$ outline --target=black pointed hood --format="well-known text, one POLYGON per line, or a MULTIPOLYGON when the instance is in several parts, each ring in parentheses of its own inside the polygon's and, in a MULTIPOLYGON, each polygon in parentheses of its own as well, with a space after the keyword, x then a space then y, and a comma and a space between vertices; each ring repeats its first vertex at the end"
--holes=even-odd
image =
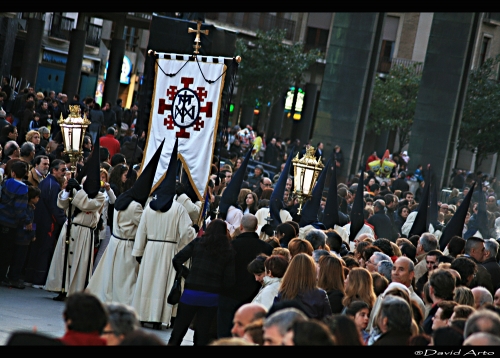
POLYGON ((93 149, 92 154, 85 165, 86 169, 85 171, 86 175, 86 179, 83 185, 83 189, 87 194, 90 199, 95 198, 99 191, 101 187, 100 182, 100 148, 99 139, 97 135, 96 138, 93 149))
MULTIPOLYGON (((135 201, 139 203, 144 207, 149 196, 161 155, 165 140, 164 139, 144 169, 131 188, 119 196, 115 201, 114 208, 119 211, 127 209, 131 201, 135 201)), ((134 169, 129 168, 129 173, 134 169)))
POLYGON ((176 140, 171 156, 168 168, 164 179, 161 183, 153 193, 156 198, 151 201, 149 205, 153 210, 158 211, 164 212, 168 211, 171 207, 176 193, 175 189, 176 183, 177 159, 178 155, 178 138, 176 140))
POLYGON ((450 220, 444 229, 441 237, 439 241, 440 249, 441 251, 445 251, 444 250, 453 236, 458 236, 462 237, 464 225, 468 210, 476 183, 474 183, 462 203, 458 208, 456 212, 450 220))
POLYGON ((186 171, 184 170, 182 174, 182 178, 181 178, 183 189, 184 187, 184 192, 191 200, 194 203, 201 200, 197 196, 196 192, 191 184, 189 177, 186 171))
POLYGON ((287 180, 289 176, 288 173, 290 172, 291 162, 294 156, 292 156, 294 148, 292 148, 286 161, 285 166, 275 186, 270 198, 269 208, 270 212, 270 216, 272 220, 270 223, 271 227, 274 229, 280 224, 282 223, 280 215, 280 211, 284 206, 283 199, 287 180))
POLYGON ((251 154, 252 150, 249 150, 245 157, 245 158, 240 167, 233 175, 231 180, 224 191, 220 200, 219 207, 219 212, 224 219, 228 211, 230 206, 238 207, 238 198, 244 178, 248 164, 251 154))
POLYGON ((431 172, 429 175, 431 185, 430 192, 428 209, 427 228, 431 223, 435 228, 439 225, 438 218, 439 208, 438 204, 438 200, 439 194, 438 193, 439 189, 435 182, 437 182, 436 178, 432 177, 431 172))
POLYGON ((350 232, 349 237, 349 241, 354 241, 354 240, 358 233, 364 226, 364 187, 363 183, 364 177, 364 170, 362 169, 358 183, 356 195, 352 208, 350 217, 351 219, 350 232))
POLYGON ((431 186, 431 173, 429 167, 428 175, 424 188, 424 192, 421 200, 417 209, 417 214, 414 221, 409 233, 409 238, 413 235, 422 235, 423 233, 428 231, 428 226, 427 222, 428 218, 428 212, 430 196, 431 186))
MULTIPOLYGON (((333 171, 331 177, 329 189, 323 217, 323 223, 327 229, 334 228, 335 225, 339 224, 339 217, 338 213, 339 209, 338 202, 337 183, 336 172, 336 163, 334 160, 333 165, 333 171)), ((362 179, 357 185, 363 185, 362 179)))
POLYGON ((304 227, 318 222, 318 213, 321 202, 322 195, 328 169, 330 164, 330 159, 326 165, 323 169, 321 173, 313 190, 311 199, 305 204, 302 210, 301 219, 299 223, 299 227, 304 227))

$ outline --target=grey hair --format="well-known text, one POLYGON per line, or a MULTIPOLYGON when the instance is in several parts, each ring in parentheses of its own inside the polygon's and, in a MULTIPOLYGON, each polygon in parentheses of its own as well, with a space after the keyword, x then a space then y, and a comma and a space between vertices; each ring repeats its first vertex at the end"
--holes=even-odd
POLYGON ((490 333, 496 336, 500 336, 500 318, 497 313, 491 311, 486 309, 481 309, 469 316, 465 325, 464 332, 464 338, 466 338, 473 334, 473 333, 482 332, 490 333))
POLYGON ((374 252, 372 255, 374 262, 374 264, 377 264, 382 261, 391 261, 391 258, 386 254, 376 251, 378 252, 374 252))
POLYGON ((49 133, 50 133, 50 131, 47 127, 43 126, 44 127, 40 127, 38 130, 40 134, 49 133))
POLYGON ((471 289, 472 293, 477 292, 479 292, 479 302, 475 302, 477 303, 479 308, 480 307, 487 303, 493 303, 493 297, 492 295, 485 287, 481 286, 477 286, 471 289))
POLYGON ((272 326, 276 326, 280 334, 284 336, 294 323, 300 321, 307 321, 308 319, 306 315, 298 309, 294 308, 287 308, 278 311, 269 316, 265 321, 263 325, 264 329, 268 328, 272 326))
POLYGON ((31 153, 35 151, 35 145, 32 143, 27 141, 23 144, 22 145, 20 149, 20 156, 25 157, 29 156, 31 153))
POLYGON ((419 242, 422 246, 423 250, 426 252, 428 252, 432 250, 436 250, 438 247, 438 242, 436 236, 432 234, 428 233, 423 233, 425 234, 422 234, 419 240, 419 242))
POLYGON ((500 337, 498 337, 490 333, 484 332, 478 332, 469 336, 463 343, 464 346, 474 345, 476 345, 471 343, 477 338, 478 339, 484 339, 485 341, 485 345, 490 346, 500 346, 500 337))
POLYGON ((116 336, 125 335, 135 330, 140 328, 138 317, 136 311, 131 307, 124 304, 118 303, 110 303, 105 305, 108 313, 108 320, 116 336))
POLYGON ((241 220, 240 224, 246 232, 255 232, 257 228, 258 221, 254 214, 244 214, 241 220))
POLYGON ((499 243, 494 239, 488 239, 484 241, 485 250, 488 251, 490 253, 490 257, 496 258, 496 256, 498 252, 499 247, 499 243))
POLYGON ((323 256, 329 256, 331 255, 329 251, 325 250, 314 250, 312 255, 315 262, 318 263, 319 263, 320 258, 323 256))
POLYGON ((309 241, 313 247, 314 250, 317 250, 320 246, 325 247, 327 235, 322 231, 317 229, 312 229, 305 235, 305 240, 309 241))
POLYGON ((391 279, 393 264, 391 260, 383 260, 378 263, 378 273, 379 273, 385 277, 390 283, 391 279))

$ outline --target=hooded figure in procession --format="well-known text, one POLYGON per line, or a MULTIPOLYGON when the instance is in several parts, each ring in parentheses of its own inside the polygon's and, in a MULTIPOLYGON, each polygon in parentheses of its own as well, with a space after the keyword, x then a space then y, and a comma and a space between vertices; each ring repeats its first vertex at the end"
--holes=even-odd
POLYGON ((99 233, 98 226, 105 199, 104 195, 100 190, 100 147, 97 139, 91 156, 85 165, 87 177, 82 187, 75 178, 69 179, 65 190, 59 192, 57 205, 65 211, 67 216, 71 216, 70 233, 67 238, 68 221, 64 224, 57 243, 48 274, 45 290, 60 293, 54 300, 64 300, 65 295, 83 291, 87 285, 92 275, 94 243, 98 238, 99 233), (70 203, 70 196, 74 197, 70 203))
POLYGON ((132 254, 136 233, 142 216, 143 210, 149 196, 163 148, 164 142, 162 142, 132 188, 123 193, 115 202, 113 232, 106 250, 98 264, 87 288, 91 293, 95 295, 103 302, 119 302, 131 306, 139 269, 139 264, 132 254))
POLYGON ((175 187, 176 183, 177 155, 177 141, 176 139, 165 178, 153 193, 153 199, 145 208, 136 233, 132 254, 140 264, 132 305, 138 314, 140 321, 153 323, 155 328, 161 328, 161 323, 170 324, 173 306, 167 303, 167 296, 175 280, 176 273, 172 264, 173 257, 185 246, 196 237, 197 231, 193 228, 191 219, 186 209, 176 201, 175 187))

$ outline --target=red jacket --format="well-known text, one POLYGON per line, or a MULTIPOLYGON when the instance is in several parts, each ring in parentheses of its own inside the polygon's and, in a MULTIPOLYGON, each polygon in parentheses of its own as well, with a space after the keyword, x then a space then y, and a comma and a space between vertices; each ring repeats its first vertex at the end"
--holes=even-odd
POLYGON ((73 346, 103 346, 107 345, 106 341, 100 337, 99 332, 81 332, 70 330, 68 330, 65 334, 60 340, 66 345, 73 346))
POLYGON ((110 154, 110 159, 112 158, 114 154, 119 153, 120 153, 120 145, 119 141, 115 139, 114 135, 110 134, 107 134, 107 135, 100 138, 99 141, 101 147, 104 147, 108 149, 110 154))

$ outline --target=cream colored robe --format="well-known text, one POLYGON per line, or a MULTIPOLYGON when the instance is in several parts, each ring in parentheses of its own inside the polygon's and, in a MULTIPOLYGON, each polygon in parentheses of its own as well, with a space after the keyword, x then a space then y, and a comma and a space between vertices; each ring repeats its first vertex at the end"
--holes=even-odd
POLYGON ((199 216, 202 209, 202 202, 197 200, 194 204, 192 201, 185 193, 181 195, 176 198, 177 202, 184 206, 184 207, 187 211, 190 217, 193 224, 197 224, 198 225, 199 216))
MULTIPOLYGON (((266 219, 268 216, 269 212, 269 208, 265 207, 263 207, 256 212, 255 215, 258 221, 258 227, 256 231, 256 232, 260 237, 263 241, 269 238, 269 236, 264 233, 263 232, 261 236, 261 231, 262 227, 268 223, 266 219)), ((282 223, 286 222, 287 221, 292 221, 293 219, 291 215, 288 211, 281 209, 280 212, 280 218, 282 223)))
POLYGON ((139 316, 140 321, 169 323, 173 307, 167 303, 167 297, 174 282, 176 273, 172 264, 173 257, 186 245, 196 237, 196 232, 191 225, 191 220, 186 209, 174 200, 171 207, 167 212, 155 211, 148 206, 144 210, 137 232, 131 256, 138 257, 142 256, 142 262, 140 266, 132 304, 139 316))
MULTIPOLYGON (((73 293, 83 291, 86 283, 86 279, 90 280, 92 273, 94 240, 91 229, 97 226, 102 208, 105 200, 104 194, 99 192, 94 199, 89 199, 85 191, 82 189, 78 191, 73 190, 72 214, 77 206, 82 211, 72 221, 68 252, 65 290, 69 295, 73 293)), ((47 291, 61 292, 62 288, 62 277, 63 273, 67 225, 67 221, 61 231, 51 263, 45 287, 47 291)), ((58 207, 64 209, 67 213, 69 205, 69 199, 62 199, 63 190, 58 195, 58 207)))
POLYGON ((87 288, 91 293, 95 295, 103 302, 119 302, 124 304, 131 305, 132 303, 139 267, 137 260, 132 255, 134 241, 143 211, 142 205, 133 200, 126 209, 121 211, 114 210, 113 223, 113 232, 108 245, 91 279, 87 288))

